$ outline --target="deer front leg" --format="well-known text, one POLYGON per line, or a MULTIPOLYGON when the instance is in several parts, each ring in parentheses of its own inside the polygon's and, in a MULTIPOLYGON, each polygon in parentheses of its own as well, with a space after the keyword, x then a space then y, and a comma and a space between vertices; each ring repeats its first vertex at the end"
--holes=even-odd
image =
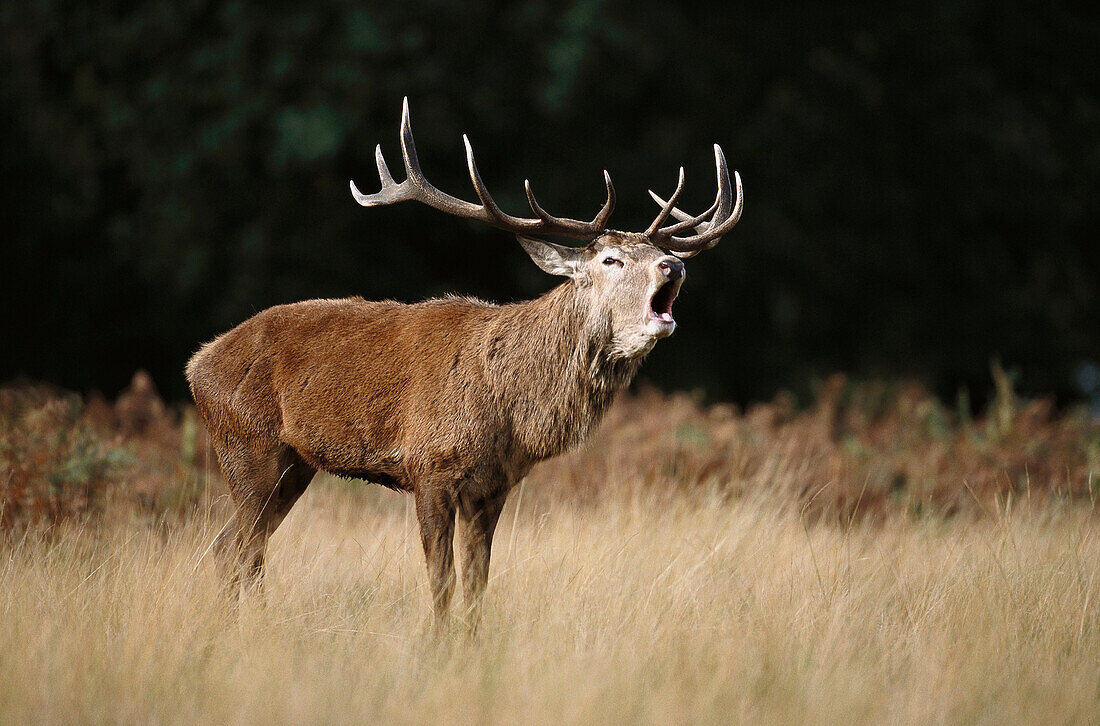
POLYGON ((455 574, 453 548, 453 540, 455 517, 455 504, 450 494, 438 487, 426 485, 415 490, 416 509, 427 566, 436 624, 438 629, 446 619, 455 584, 455 574))
POLYGON ((459 513, 462 520, 461 543, 464 601, 467 618, 471 629, 476 629, 480 618, 481 604, 488 577, 492 542, 495 529, 507 495, 506 492, 493 497, 472 501, 461 499, 459 503, 459 513))

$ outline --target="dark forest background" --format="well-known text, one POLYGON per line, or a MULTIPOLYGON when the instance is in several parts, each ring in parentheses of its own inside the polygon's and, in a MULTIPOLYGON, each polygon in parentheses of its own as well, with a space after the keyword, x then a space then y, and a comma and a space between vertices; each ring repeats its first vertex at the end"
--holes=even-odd
POLYGON ((15 0, 0 7, 0 131, 4 196, 0 381, 20 375, 113 394, 142 366, 172 398, 185 396, 182 366, 198 344, 271 304, 318 296, 416 299, 452 291, 503 301, 535 296, 556 283, 532 265, 511 236, 415 205, 368 210, 353 203, 347 180, 377 189, 372 150, 379 141, 396 170, 401 96, 409 95, 421 162, 430 180, 453 195, 474 198, 464 168, 461 132, 470 134, 483 177, 506 211, 525 212, 521 181, 529 176, 542 204, 558 215, 590 218, 603 200, 601 169, 608 168, 619 190, 615 228, 642 229, 657 211, 644 191, 670 192, 681 163, 689 176, 683 207, 701 211, 715 194, 711 144, 719 142, 746 184, 743 222, 718 247, 688 262, 689 278, 676 309, 680 331, 651 354, 642 375, 666 388, 700 388, 711 398, 758 400, 837 370, 861 377, 917 377, 950 399, 963 387, 978 399, 990 388, 989 365, 995 358, 1017 372, 1022 391, 1074 398, 1095 390, 1100 350, 1100 97, 1100 24, 1092 13, 1055 3, 929 1, 904 11, 883 3, 798 5, 582 0, 567 3, 363 2, 262 3, 201 1, 85 3, 15 0))

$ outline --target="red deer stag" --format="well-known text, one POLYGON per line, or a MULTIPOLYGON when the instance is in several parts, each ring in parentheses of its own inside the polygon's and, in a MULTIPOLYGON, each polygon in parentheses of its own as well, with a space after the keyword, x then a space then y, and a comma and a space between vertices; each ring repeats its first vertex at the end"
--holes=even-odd
POLYGON ((475 622, 487 579, 492 538, 506 495, 536 463, 580 443, 600 420, 616 393, 631 381, 648 350, 676 329, 671 309, 685 275, 681 260, 713 246, 739 222, 743 188, 736 172, 733 186, 721 148, 714 146, 718 186, 715 202, 702 214, 692 216, 675 207, 685 182, 681 167, 677 187, 667 201, 650 192, 662 209, 643 233, 628 233, 606 228, 616 200, 610 176, 604 172, 608 198, 591 222, 550 216, 524 184, 534 218, 514 217, 502 211, 490 196, 476 168, 472 147, 464 135, 469 174, 480 205, 459 199, 432 186, 422 174, 413 141, 406 98, 400 127, 406 180, 396 184, 378 146, 375 155, 382 190, 366 195, 350 184, 355 201, 367 207, 415 200, 451 215, 477 220, 516 234, 521 245, 542 270, 568 279, 537 299, 499 306, 468 298, 448 297, 411 304, 360 299, 312 300, 268 308, 201 347, 185 370, 198 410, 209 428, 237 514, 215 540, 215 550, 236 553, 233 583, 255 583, 261 578, 266 542, 318 471, 362 479, 413 494, 437 621, 445 619, 454 587, 453 537, 456 517, 460 518, 464 600, 475 622), (584 247, 560 246, 528 235, 550 235, 581 240, 584 247))

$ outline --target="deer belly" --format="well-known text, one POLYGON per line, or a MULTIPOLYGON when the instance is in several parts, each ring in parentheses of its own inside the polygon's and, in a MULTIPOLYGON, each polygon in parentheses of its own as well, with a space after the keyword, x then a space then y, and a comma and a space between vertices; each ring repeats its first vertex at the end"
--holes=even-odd
POLYGON ((363 479, 398 489, 404 489, 404 460, 402 448, 393 441, 392 432, 380 430, 361 420, 355 421, 341 420, 337 417, 321 418, 284 416, 280 439, 295 450, 312 466, 338 476, 363 479))

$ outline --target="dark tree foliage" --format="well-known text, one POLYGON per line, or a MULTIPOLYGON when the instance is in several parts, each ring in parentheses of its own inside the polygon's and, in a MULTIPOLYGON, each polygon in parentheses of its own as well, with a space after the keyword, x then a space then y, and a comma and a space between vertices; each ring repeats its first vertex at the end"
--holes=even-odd
POLYGON ((459 134, 469 132, 493 195, 508 211, 523 212, 522 179, 530 177, 542 203, 559 215, 590 216, 602 201, 601 169, 609 169, 619 188, 618 228, 641 229, 656 211, 644 190, 670 191, 680 163, 688 169, 685 207, 704 209, 714 192, 710 144, 719 142, 746 182, 746 211, 740 226, 715 249, 690 262, 675 338, 657 347, 643 371, 665 387, 703 387, 712 397, 755 399, 837 369, 865 376, 918 376, 950 396, 962 385, 984 391, 991 357, 1021 369, 1023 389, 1073 395, 1073 371, 1100 358, 1100 213, 1099 24, 1094 16, 1055 3, 930 1, 902 11, 885 4, 798 6, 605 1, 467 3, 413 0, 385 4, 330 0, 309 3, 12 1, 0 7, 0 119, 5 197, 1 379, 23 373, 74 387, 120 388, 136 367, 147 367, 168 393, 183 396, 182 365, 196 345, 267 305, 315 296, 357 295, 410 300, 454 290, 504 301, 536 295, 551 285, 509 236, 414 205, 364 211, 350 199, 348 178, 374 190, 373 147, 380 141, 396 168, 400 97, 409 95, 424 170, 439 187, 471 199, 459 134))

